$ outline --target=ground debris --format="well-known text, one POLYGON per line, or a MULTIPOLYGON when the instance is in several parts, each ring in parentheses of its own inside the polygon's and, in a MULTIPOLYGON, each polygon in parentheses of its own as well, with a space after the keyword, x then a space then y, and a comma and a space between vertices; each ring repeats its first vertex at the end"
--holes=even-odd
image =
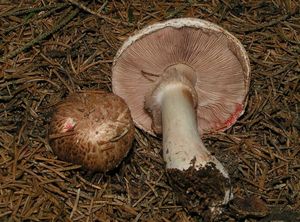
MULTIPOLYGON (((98 89, 111 91, 111 67, 114 55, 125 40, 135 31, 155 22, 177 17, 193 17, 205 19, 218 24, 234 34, 242 43, 249 54, 252 72, 248 103, 244 114, 232 128, 223 133, 205 135, 205 144, 227 168, 230 174, 234 196, 244 198, 254 196, 263 201, 271 213, 264 218, 257 218, 257 210, 245 207, 234 209, 251 221, 265 221, 269 218, 274 221, 279 217, 272 209, 278 209, 282 212, 291 212, 283 215, 298 217, 296 213, 300 211, 300 170, 299 111, 300 97, 299 40, 300 14, 297 0, 281 1, 277 0, 269 1, 260 0, 246 1, 219 0, 211 1, 165 1, 149 0, 146 5, 144 1, 79 1, 74 0, 61 2, 56 0, 18 1, 0 0, 0 221, 176 221, 200 221, 202 220, 176 201, 176 193, 169 184, 161 155, 161 139, 152 137, 136 128, 134 148, 117 169, 107 174, 90 174, 77 166, 57 160, 53 154, 46 138, 48 131, 49 118, 54 107, 71 92, 88 89, 98 89)), ((232 216, 233 208, 224 217, 228 221, 235 221, 236 215, 232 216)))

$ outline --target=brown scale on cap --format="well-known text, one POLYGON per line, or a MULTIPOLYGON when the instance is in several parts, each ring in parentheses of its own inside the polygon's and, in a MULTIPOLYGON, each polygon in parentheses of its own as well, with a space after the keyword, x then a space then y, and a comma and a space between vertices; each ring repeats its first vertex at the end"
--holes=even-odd
POLYGON ((82 165, 85 168, 92 171, 106 172, 116 167, 127 154, 134 138, 134 126, 129 109, 124 100, 116 95, 102 91, 87 91, 72 94, 57 106, 50 123, 49 138, 50 146, 59 159, 82 165))

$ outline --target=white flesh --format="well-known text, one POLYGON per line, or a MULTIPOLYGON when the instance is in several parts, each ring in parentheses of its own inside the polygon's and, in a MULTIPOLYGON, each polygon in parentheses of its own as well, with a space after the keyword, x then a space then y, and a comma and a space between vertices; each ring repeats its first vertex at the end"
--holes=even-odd
MULTIPOLYGON (((163 151, 164 159, 166 162, 166 168, 173 168, 181 170, 185 170, 192 166, 196 169, 203 167, 208 163, 211 162, 215 164, 217 169, 222 173, 225 178, 229 178, 228 174, 223 166, 206 148, 203 143, 198 131, 195 110, 192 103, 184 93, 182 85, 173 85, 165 88, 162 93, 161 107, 162 113, 163 137, 163 151)), ((226 191, 223 203, 227 203, 230 199, 230 190, 226 191)))

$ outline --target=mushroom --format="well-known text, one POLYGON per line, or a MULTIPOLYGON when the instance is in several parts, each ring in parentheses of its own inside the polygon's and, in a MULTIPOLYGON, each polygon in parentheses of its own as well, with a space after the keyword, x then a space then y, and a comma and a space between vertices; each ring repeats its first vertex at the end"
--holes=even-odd
POLYGON ((100 90, 96 91, 90 90, 71 94, 62 102, 57 105, 51 120, 49 132, 49 144, 59 159, 81 165, 88 170, 92 172, 106 172, 116 167, 127 154, 130 148, 134 138, 134 124, 127 104, 119 96, 106 92, 100 90))
POLYGON ((226 204, 232 197, 229 176, 225 168, 206 148, 201 138, 205 134, 227 129, 235 123, 238 117, 242 115, 245 105, 249 86, 250 70, 249 60, 245 50, 237 38, 222 28, 210 22, 199 19, 187 18, 180 18, 154 24, 139 31, 125 42, 116 54, 112 69, 112 78, 113 92, 123 98, 130 108, 135 124, 140 128, 153 135, 162 134, 163 140, 163 154, 168 174, 171 179, 173 187, 182 194, 179 199, 184 203, 190 205, 190 209, 197 211, 202 211, 208 207, 215 213, 221 204, 226 204))

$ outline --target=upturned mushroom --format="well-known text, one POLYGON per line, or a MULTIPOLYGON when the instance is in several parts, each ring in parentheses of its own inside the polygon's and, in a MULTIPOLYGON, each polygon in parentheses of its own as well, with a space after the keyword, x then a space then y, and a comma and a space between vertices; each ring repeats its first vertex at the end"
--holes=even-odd
POLYGON ((81 165, 86 169, 92 172, 106 172, 118 166, 121 161, 127 154, 131 147, 134 137, 134 124, 127 104, 119 96, 99 90, 95 91, 90 90, 71 94, 62 102, 57 105, 52 117, 49 130, 49 142, 52 149, 59 159, 81 165))
POLYGON ((206 148, 201 138, 202 134, 226 130, 235 123, 238 117, 242 115, 245 105, 249 86, 250 72, 249 60, 246 51, 237 38, 222 28, 210 22, 199 19, 188 18, 174 19, 151 25, 139 31, 128 39, 119 50, 115 57, 112 69, 112 76, 113 92, 123 98, 130 107, 135 124, 152 135, 162 134, 163 140, 163 154, 168 174, 176 191, 180 191, 182 195, 179 199, 191 209, 197 211, 202 211, 208 207, 215 213, 218 206, 228 202, 232 196, 229 175, 221 163, 206 148))

